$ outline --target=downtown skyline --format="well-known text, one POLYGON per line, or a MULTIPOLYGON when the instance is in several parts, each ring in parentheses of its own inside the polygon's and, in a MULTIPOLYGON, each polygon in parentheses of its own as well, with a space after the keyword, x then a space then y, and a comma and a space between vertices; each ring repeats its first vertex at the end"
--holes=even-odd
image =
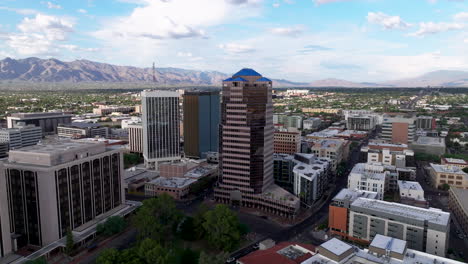
POLYGON ((468 70, 468 22, 467 1, 431 0, 399 1, 372 0, 306 0, 302 1, 296 0, 199 0, 195 1, 179 0, 166 1, 154 0, 54 1, 31 1, 9 0, 0 4, 0 58, 52 57, 67 61, 86 59, 120 65, 149 67, 155 60, 157 67, 173 67, 198 70, 216 70, 227 73, 234 72, 240 67, 251 67, 263 72, 266 76, 303 82, 327 78, 378 82, 413 77, 435 70, 468 70))

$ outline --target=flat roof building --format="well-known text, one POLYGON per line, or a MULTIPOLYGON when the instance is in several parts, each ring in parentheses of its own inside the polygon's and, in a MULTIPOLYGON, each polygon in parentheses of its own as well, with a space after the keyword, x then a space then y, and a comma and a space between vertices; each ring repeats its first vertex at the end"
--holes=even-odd
POLYGON ((399 143, 408 144, 413 142, 415 138, 415 128, 416 128, 415 124, 416 120, 413 116, 397 115, 385 115, 383 119, 381 138, 389 142, 394 143, 399 143))
POLYGON ((450 213, 434 208, 421 208, 398 203, 388 202, 374 199, 358 198, 351 205, 349 219, 349 234, 354 238, 362 241, 370 242, 377 234, 384 235, 407 241, 408 247, 414 249, 440 256, 445 256, 448 246, 450 223, 450 213))
POLYGON ((442 186, 445 184, 451 185, 450 186, 464 189, 468 189, 468 174, 463 171, 460 167, 452 165, 443 165, 431 163, 428 168, 430 176, 432 185, 437 188, 442 186))
POLYGON ((450 165, 459 167, 462 169, 468 167, 468 163, 467 161, 462 159, 448 158, 442 157, 441 160, 441 164, 444 165, 450 165))
POLYGON ((187 198, 190 190, 190 186, 197 181, 196 179, 184 178, 179 178, 175 177, 171 178, 160 177, 145 183, 145 195, 154 197, 165 193, 169 195, 178 200, 182 199, 187 198))
POLYGON ((468 234, 468 190, 459 188, 449 188, 449 201, 448 205, 451 212, 454 216, 460 225, 465 235, 468 234))
POLYGON ((16 149, 28 146, 34 145, 41 141, 43 135, 42 133, 42 129, 33 125, 25 125, 19 123, 16 128, 0 129, 0 142, 8 143, 10 149, 16 149))
POLYGON ((38 112, 34 113, 14 113, 7 117, 8 128, 16 128, 20 122, 26 125, 34 125, 42 128, 43 135, 57 134, 57 128, 58 124, 67 124, 71 123, 71 119, 73 115, 60 112, 38 112))
POLYGON ((101 126, 100 124, 92 123, 77 122, 73 122, 69 124, 59 124, 57 128, 57 133, 59 137, 70 138, 74 138, 74 139, 78 138, 97 137, 108 138, 110 131, 108 127, 101 126))
POLYGON ((444 154, 445 154, 446 149, 445 138, 437 137, 432 137, 420 136, 417 140, 411 144, 411 149, 413 149, 415 153, 422 153, 435 155, 440 156, 444 154))
POLYGON ((292 154, 300 152, 301 140, 301 136, 300 132, 289 132, 275 131, 274 134, 274 153, 292 154))

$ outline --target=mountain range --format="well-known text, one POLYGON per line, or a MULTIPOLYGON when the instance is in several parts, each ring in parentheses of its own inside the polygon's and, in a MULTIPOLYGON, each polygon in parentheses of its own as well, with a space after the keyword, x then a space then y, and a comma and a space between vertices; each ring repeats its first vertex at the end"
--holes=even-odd
MULTIPOLYGON (((124 82, 142 83, 153 81, 153 68, 142 68, 127 66, 119 66, 85 60, 77 60, 70 62, 66 62, 55 59, 43 59, 31 57, 24 59, 18 59, 6 58, 0 61, 0 81, 18 81, 47 83, 48 82, 70 82, 74 83, 85 82, 111 82, 115 83, 124 82)), ((422 87, 431 86, 454 87, 468 87, 468 72, 462 71, 441 70, 428 73, 418 77, 377 83, 353 82, 337 79, 326 79, 309 82, 294 82, 282 79, 273 79, 274 87, 422 87)), ((228 78, 228 74, 215 71, 202 71, 173 68, 156 68, 154 76, 157 85, 167 85, 219 86, 223 79, 228 78)))

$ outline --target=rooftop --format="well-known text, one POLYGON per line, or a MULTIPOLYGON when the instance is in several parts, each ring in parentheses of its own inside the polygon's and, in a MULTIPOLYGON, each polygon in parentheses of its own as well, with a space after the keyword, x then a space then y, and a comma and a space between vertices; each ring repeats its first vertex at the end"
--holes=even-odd
POLYGON ((231 77, 244 76, 261 76, 261 74, 260 74, 254 70, 249 68, 244 68, 242 69, 238 72, 232 75, 234 76, 231 77))
POLYGON ((344 188, 332 199, 335 200, 339 200, 343 201, 344 200, 353 201, 360 197, 372 199, 377 199, 379 193, 375 192, 364 191, 358 190, 354 190, 346 188, 344 188))
POLYGON ((381 249, 382 249, 397 253, 402 254, 406 251, 406 241, 405 241, 398 239, 377 234, 372 241, 370 245, 371 247, 375 247, 381 249))
POLYGON ((159 177, 147 183, 154 185, 171 188, 183 188, 188 186, 197 181, 196 179, 183 178, 173 177, 171 178, 159 177))
POLYGON ((423 189, 419 183, 420 182, 410 181, 404 181, 398 180, 399 189, 402 190, 414 190, 423 191, 423 189))
POLYGON ((264 250, 258 250, 251 253, 239 259, 240 262, 244 264, 271 264, 275 263, 288 264, 299 264, 313 256, 315 251, 315 246, 307 244, 300 244, 289 242, 282 242, 268 249, 264 250))
POLYGON ((28 119, 38 118, 57 117, 66 116, 66 117, 70 116, 70 117, 74 115, 63 113, 65 112, 34 112, 32 113, 13 113, 12 112, 11 117, 15 118, 28 119))
POLYGON ((321 140, 315 141, 313 146, 311 147, 314 148, 323 148, 336 149, 340 147, 343 143, 344 142, 338 139, 337 140, 329 139, 323 139, 321 140))
POLYGON ((96 123, 78 122, 73 122, 69 124, 59 124, 59 127, 79 128, 94 128, 101 127, 101 125, 96 123))
POLYGON ((324 138, 333 137, 340 133, 340 131, 336 129, 325 129, 323 130, 309 134, 308 133, 307 137, 315 137, 324 138))
POLYGON ((338 256, 342 255, 344 253, 350 249, 354 248, 353 247, 344 242, 336 238, 332 238, 319 246, 325 249, 338 256))
POLYGON ((367 178, 379 180, 385 180, 386 175, 386 171, 384 166, 378 163, 371 163, 373 164, 365 163, 357 163, 353 168, 351 171, 350 176, 355 175, 360 175, 362 179, 363 178, 367 178))
POLYGON ((207 166, 201 166, 191 170, 187 172, 184 176, 190 178, 198 179, 203 177, 209 174, 215 170, 216 170, 217 166, 209 165, 205 165, 207 166))
POLYGON ((444 159, 446 163, 458 164, 463 165, 468 165, 468 162, 462 159, 448 158, 442 158, 444 159))
POLYGON ((397 215, 403 217, 430 222, 435 224, 444 225, 444 226, 449 224, 450 214, 439 209, 433 208, 426 209, 407 205, 398 203, 395 203, 372 199, 362 198, 358 198, 352 203, 351 207, 365 208, 384 213, 397 215))
POLYGON ((460 167, 452 165, 442 165, 438 164, 430 163, 431 168, 438 173, 450 173, 455 174, 464 175, 468 178, 468 174, 463 171, 460 167))
POLYGON ((441 146, 445 146, 445 139, 440 137, 433 137, 421 136, 417 139, 416 144, 424 145, 441 146))

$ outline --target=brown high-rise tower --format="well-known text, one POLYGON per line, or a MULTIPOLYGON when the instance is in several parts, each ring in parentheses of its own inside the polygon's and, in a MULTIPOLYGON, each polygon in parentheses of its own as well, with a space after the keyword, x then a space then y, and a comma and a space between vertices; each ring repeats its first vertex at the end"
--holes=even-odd
POLYGON ((272 81, 263 77, 253 69, 243 69, 230 78, 223 81, 221 109, 220 136, 220 175, 219 186, 215 191, 215 197, 219 202, 234 203, 242 206, 259 208, 283 215, 293 216, 299 207, 297 198, 274 184, 273 173, 273 139, 274 131, 273 126, 272 81))

